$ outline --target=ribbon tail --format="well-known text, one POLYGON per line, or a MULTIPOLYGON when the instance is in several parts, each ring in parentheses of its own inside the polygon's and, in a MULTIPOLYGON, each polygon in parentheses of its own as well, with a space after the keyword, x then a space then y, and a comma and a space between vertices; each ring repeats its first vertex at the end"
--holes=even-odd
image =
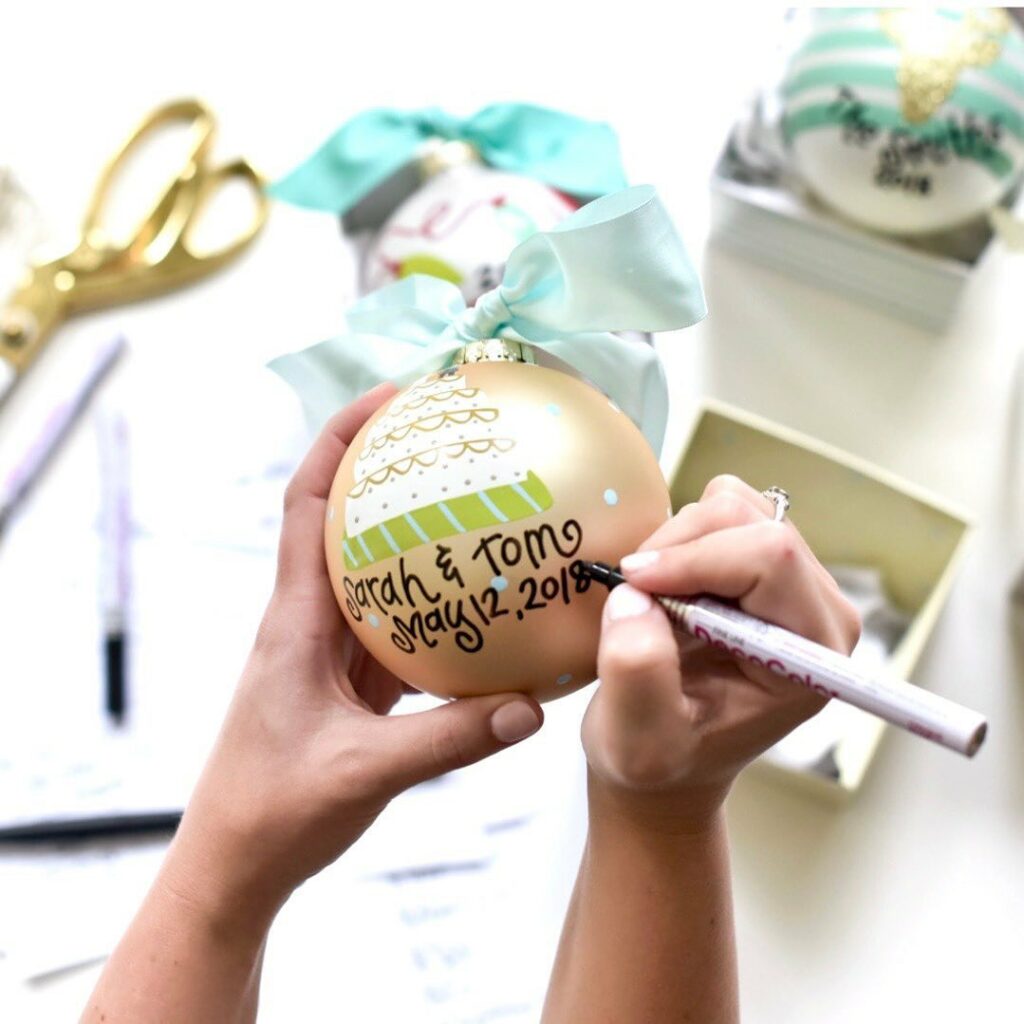
POLYGON ((274 198, 305 208, 343 214, 390 178, 415 157, 425 137, 423 129, 415 115, 385 110, 372 110, 361 114, 344 125, 304 162, 268 187, 267 192, 274 198))
POLYGON ((464 127, 465 137, 479 149, 488 164, 499 169, 532 177, 573 196, 591 198, 622 189, 627 185, 615 130, 607 123, 590 121, 553 109, 527 104, 501 103, 488 106, 469 118, 464 127))
POLYGON ((328 340, 299 351, 275 358, 267 366, 293 388, 301 400, 307 422, 312 430, 319 431, 332 415, 381 382, 390 380, 401 388, 429 372, 443 368, 462 343, 456 339, 445 339, 429 347, 415 346, 404 340, 378 335, 348 335, 328 340))
POLYGON ((660 455, 667 423, 668 405, 668 387, 662 364, 652 345, 611 334, 588 334, 544 342, 538 347, 569 364, 618 405, 642 432, 656 455, 660 455))
POLYGON ((451 329, 452 320, 466 309, 461 293, 449 282, 415 274, 361 298, 346 314, 346 333, 303 350, 276 358, 268 366, 294 389, 302 401, 310 425, 318 430, 332 414, 384 380, 390 380, 401 386, 445 365, 462 343, 451 329))
MULTIPOLYGON (((537 341, 568 333, 623 330, 662 331, 690 326, 707 314, 700 282, 668 215, 652 187, 639 186, 595 200, 575 212, 549 232, 534 234, 509 255, 499 295, 510 315, 506 321, 528 340, 537 341)), ((463 317, 463 328, 469 333, 478 328, 473 317, 486 317, 489 303, 480 301, 463 317)))

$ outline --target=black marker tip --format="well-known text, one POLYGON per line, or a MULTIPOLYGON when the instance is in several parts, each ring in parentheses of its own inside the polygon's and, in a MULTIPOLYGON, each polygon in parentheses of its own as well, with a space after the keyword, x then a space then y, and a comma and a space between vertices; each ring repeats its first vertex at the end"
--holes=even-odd
POLYGON ((609 590, 625 582, 625 579, 617 569, 603 562, 595 562, 581 561, 583 572, 593 581, 605 585, 609 590))

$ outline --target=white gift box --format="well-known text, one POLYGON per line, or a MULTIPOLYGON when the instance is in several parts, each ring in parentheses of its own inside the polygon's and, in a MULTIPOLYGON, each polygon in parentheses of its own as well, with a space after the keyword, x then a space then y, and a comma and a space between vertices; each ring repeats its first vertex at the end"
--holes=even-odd
MULTIPOLYGON (((719 159, 711 179, 712 213, 711 240, 723 248, 931 331, 942 332, 949 324, 975 268, 996 244, 987 221, 979 221, 965 228, 913 242, 880 235, 858 226, 825 209, 791 179, 746 164, 735 134, 719 159)), ((1001 204, 1011 209, 1017 196, 1016 191, 1001 204)))

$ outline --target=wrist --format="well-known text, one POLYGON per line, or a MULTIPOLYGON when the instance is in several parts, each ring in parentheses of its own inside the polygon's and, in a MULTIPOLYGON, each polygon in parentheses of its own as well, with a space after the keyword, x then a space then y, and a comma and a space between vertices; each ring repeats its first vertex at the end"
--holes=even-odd
POLYGON ((244 843, 234 843, 224 830, 210 828, 190 809, 184 817, 158 876, 155 887, 161 898, 173 904, 181 914, 212 935, 235 944, 260 944, 290 893, 268 883, 254 868, 258 858, 245 854, 244 843))
POLYGON ((242 963, 255 962, 265 944, 275 913, 224 901, 223 895, 199 886, 176 870, 165 867, 156 878, 145 905, 155 909, 160 928, 167 936, 176 935, 194 950, 218 950, 223 955, 242 963))
POLYGON ((588 808, 592 835, 627 831, 671 839, 691 839, 696 841, 719 833, 724 823, 723 804, 730 788, 728 783, 708 783, 664 790, 644 790, 627 787, 604 778, 591 768, 588 772, 588 808))

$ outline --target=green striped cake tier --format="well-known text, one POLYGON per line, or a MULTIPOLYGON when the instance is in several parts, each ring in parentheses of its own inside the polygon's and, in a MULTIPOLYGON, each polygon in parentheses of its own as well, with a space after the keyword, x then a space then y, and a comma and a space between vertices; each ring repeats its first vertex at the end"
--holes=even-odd
POLYGON ((343 538, 342 543, 345 567, 350 571, 361 569, 380 561, 403 553, 420 545, 478 529, 520 520, 545 511, 552 506, 553 500, 546 486, 536 474, 530 472, 524 481, 486 489, 430 504, 391 518, 362 532, 343 538))

